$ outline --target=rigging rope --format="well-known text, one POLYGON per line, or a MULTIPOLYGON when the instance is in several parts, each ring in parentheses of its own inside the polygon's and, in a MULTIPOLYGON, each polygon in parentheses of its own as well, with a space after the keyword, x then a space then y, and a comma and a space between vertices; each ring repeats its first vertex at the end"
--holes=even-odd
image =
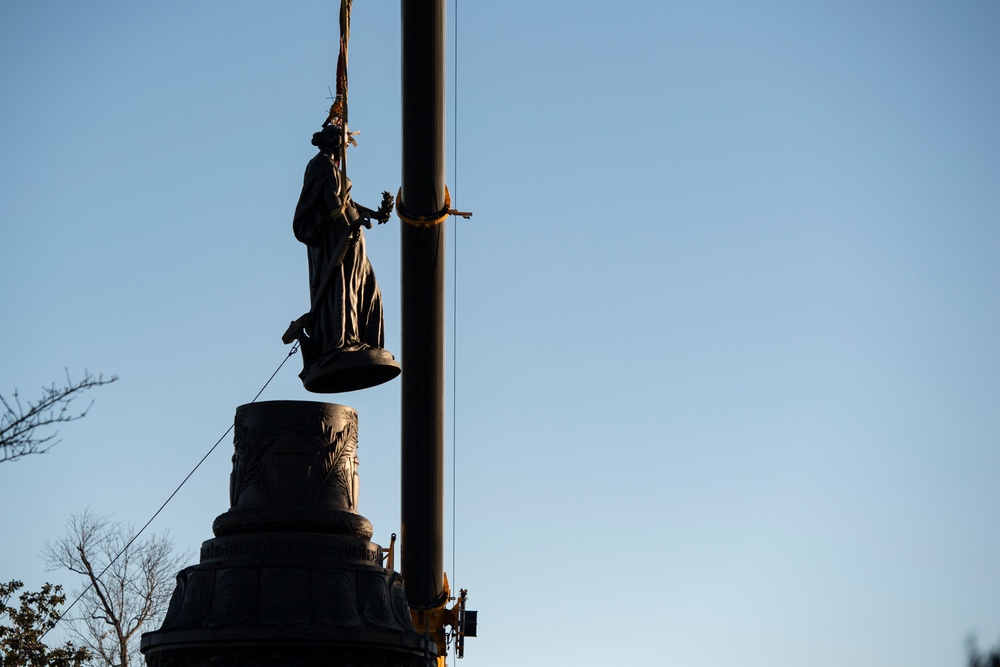
MULTIPOLYGON (((452 358, 452 499, 452 576, 457 586, 457 485, 458 473, 457 460, 457 370, 458 324, 458 218, 453 226, 453 307, 452 358)), ((455 192, 455 205, 457 209, 458 189, 458 23, 458 0, 455 0, 454 45, 453 87, 454 91, 453 100, 453 180, 455 192)), ((458 658, 458 644, 456 641, 454 648, 456 659, 458 658)))
MULTIPOLYGON (((121 557, 142 534, 157 517, 211 454, 233 429, 234 425, 230 423, 229 427, 187 475, 153 515, 96 577, 73 601, 48 629, 40 636, 39 641, 53 628, 68 615, 72 609, 95 584, 121 557)), ((297 352, 300 342, 296 341, 286 356, 250 402, 254 403, 260 396, 291 356, 297 352)))

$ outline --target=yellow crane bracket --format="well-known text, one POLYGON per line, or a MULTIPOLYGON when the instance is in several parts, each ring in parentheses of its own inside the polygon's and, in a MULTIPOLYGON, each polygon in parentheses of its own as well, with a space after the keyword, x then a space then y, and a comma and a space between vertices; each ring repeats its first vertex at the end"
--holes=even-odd
POLYGON ((454 637, 456 643, 457 658, 464 658, 464 637, 476 637, 477 611, 466 611, 467 589, 461 589, 458 599, 452 597, 448 580, 445 573, 443 602, 438 606, 427 609, 410 609, 413 626, 420 633, 430 637, 437 644, 438 654, 438 667, 444 667, 450 643, 454 637), (451 600, 456 600, 454 605, 449 609, 447 605, 451 600), (450 632, 444 628, 451 628, 450 632))
POLYGON ((467 219, 471 218, 473 212, 458 211, 451 208, 451 198, 447 186, 445 186, 445 207, 440 211, 429 216, 409 215, 405 212, 405 206, 401 200, 402 192, 402 188, 399 189, 396 198, 396 213, 402 221, 410 225, 421 227, 428 227, 439 224, 445 221, 449 215, 457 216, 467 219))

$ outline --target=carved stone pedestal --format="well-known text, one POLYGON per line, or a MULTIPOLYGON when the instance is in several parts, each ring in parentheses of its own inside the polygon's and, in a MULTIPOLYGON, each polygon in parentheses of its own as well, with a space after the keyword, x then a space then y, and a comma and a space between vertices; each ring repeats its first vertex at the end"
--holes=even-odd
POLYGON ((370 541, 373 526, 356 511, 358 493, 357 414, 351 407, 316 402, 278 401, 241 405, 236 414, 233 466, 230 486, 231 508, 214 521, 215 538, 202 543, 200 563, 182 570, 161 630, 144 634, 141 645, 148 667, 297 667, 428 666, 435 663, 432 643, 414 631, 399 574, 383 567, 384 549, 370 541))

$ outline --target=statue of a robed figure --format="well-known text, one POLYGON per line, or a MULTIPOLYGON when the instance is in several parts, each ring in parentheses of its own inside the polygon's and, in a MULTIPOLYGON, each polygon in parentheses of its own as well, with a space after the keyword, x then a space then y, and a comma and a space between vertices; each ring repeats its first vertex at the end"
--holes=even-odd
POLYGON ((384 349, 383 312, 381 294, 366 253, 364 228, 372 229, 372 219, 384 224, 390 218, 394 199, 385 191, 379 210, 373 210, 354 202, 351 196, 352 185, 343 170, 342 158, 346 140, 353 144, 353 139, 340 123, 328 121, 324 128, 313 135, 312 143, 320 150, 306 166, 303 188, 293 217, 293 230, 296 238, 307 246, 311 307, 309 312, 291 323, 283 338, 286 344, 298 338, 302 351, 304 368, 300 375, 306 390, 318 393, 332 393, 357 390, 380 384, 398 376, 401 369, 391 353, 384 349))

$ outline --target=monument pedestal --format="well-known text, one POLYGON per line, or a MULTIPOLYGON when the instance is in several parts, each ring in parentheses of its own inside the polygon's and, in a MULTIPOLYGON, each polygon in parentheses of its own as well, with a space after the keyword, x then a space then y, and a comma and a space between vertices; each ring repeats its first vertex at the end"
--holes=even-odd
POLYGON ((233 466, 230 486, 231 508, 213 522, 214 539, 203 542, 199 564, 181 570, 162 628, 142 636, 141 648, 149 667, 304 667, 318 665, 334 667, 425 667, 435 664, 434 643, 414 631, 400 575, 383 567, 384 550, 372 541, 372 525, 356 511, 358 494, 357 413, 350 407, 316 402, 276 401, 241 405, 236 414, 233 466))

